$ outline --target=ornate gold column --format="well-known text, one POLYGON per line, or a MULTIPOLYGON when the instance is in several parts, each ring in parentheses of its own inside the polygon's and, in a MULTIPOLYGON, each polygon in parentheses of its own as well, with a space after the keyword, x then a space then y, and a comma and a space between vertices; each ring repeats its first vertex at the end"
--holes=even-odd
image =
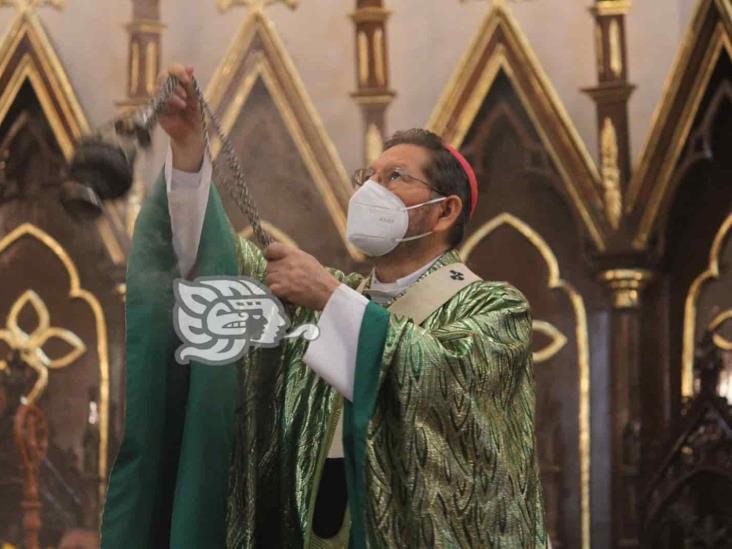
POLYGON ((595 43, 598 80, 597 86, 583 90, 596 102, 598 129, 598 146, 600 153, 600 169, 606 219, 614 231, 620 228, 623 211, 623 195, 631 175, 630 149, 628 123, 627 103, 635 87, 627 81, 628 73, 626 46, 625 17, 630 8, 631 0, 596 0, 590 10, 595 20, 595 43))
POLYGON ((356 10, 351 16, 355 25, 356 76, 357 90, 351 94, 362 111, 364 126, 364 165, 368 165, 376 159, 382 151, 386 131, 385 114, 396 93, 389 88, 388 47, 386 25, 390 12, 384 8, 382 0, 356 0, 356 10))
POLYGON ((610 423, 611 483, 611 547, 639 547, 639 513, 640 493, 641 441, 640 346, 641 333, 640 316, 641 294, 652 277, 652 272, 642 269, 631 268, 606 270, 600 274, 600 280, 608 286, 612 294, 610 346, 610 392, 609 397, 611 416, 610 423))
POLYGON ((119 106, 123 109, 143 105, 155 91, 157 77, 160 70, 161 48, 161 37, 165 26, 160 21, 160 15, 159 0, 132 0, 133 6, 132 20, 126 27, 130 37, 128 53, 128 81, 126 99, 120 102, 119 106))
MULTIPOLYGON (((126 94, 126 98, 118 103, 118 107, 123 111, 145 104, 155 92, 157 77, 160 71, 161 55, 161 43, 162 33, 165 27, 160 21, 160 13, 159 0, 132 0, 133 8, 132 20, 126 27, 129 34, 128 65, 128 78, 126 94)), ((145 196, 145 185, 141 178, 136 176, 132 189, 128 196, 125 220, 125 225, 127 232, 131 237, 135 221, 145 196)))

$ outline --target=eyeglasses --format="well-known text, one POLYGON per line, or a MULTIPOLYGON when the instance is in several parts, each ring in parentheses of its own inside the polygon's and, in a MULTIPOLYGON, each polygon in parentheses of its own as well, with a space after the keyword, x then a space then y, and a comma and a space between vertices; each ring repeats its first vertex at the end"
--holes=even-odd
POLYGON ((387 186, 391 184, 397 184, 401 183, 408 184, 412 184, 416 182, 422 183, 438 194, 444 195, 444 193, 428 182, 422 179, 409 174, 398 167, 394 167, 377 172, 371 168, 364 168, 356 170, 352 177, 352 186, 357 189, 369 180, 374 178, 374 176, 378 176, 378 182, 383 185, 387 186))

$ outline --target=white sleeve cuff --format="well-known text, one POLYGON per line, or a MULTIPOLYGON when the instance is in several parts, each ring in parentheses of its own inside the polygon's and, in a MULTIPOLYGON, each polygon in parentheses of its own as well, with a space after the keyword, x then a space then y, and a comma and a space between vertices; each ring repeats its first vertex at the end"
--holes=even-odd
POLYGON ((364 296, 342 283, 329 299, 320 317, 318 324, 320 335, 315 341, 311 342, 303 358, 304 362, 348 400, 352 400, 359 337, 362 321, 368 301, 364 296))
POLYGON ((199 172, 187 172, 173 168, 172 149, 170 145, 168 146, 164 168, 164 173, 167 192, 188 188, 209 187, 212 179, 212 163, 207 150, 205 151, 203 161, 199 172))
POLYGON ((199 172, 191 173, 173 169, 172 164, 172 150, 169 146, 164 169, 172 234, 172 244, 177 257, 181 275, 187 277, 195 264, 206 211, 212 176, 212 164, 207 152, 204 156, 202 166, 199 172))

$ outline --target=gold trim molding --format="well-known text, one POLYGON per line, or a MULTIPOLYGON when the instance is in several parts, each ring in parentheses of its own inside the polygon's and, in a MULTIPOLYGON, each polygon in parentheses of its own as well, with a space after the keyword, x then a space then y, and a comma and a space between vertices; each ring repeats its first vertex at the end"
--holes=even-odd
POLYGON ((359 77, 359 84, 363 85, 367 84, 370 76, 368 35, 363 31, 359 31, 357 35, 358 71, 359 77))
POLYGON ((693 370, 694 358, 694 352, 698 306, 698 300, 704 285, 711 280, 719 279, 720 275, 719 257, 726 242, 732 230, 732 213, 723 222, 715 236, 710 250, 708 268, 696 277, 690 286, 685 302, 683 337, 681 393, 685 397, 692 397, 694 388, 693 370))
POLYGON ((103 502, 106 481, 109 423, 109 404, 110 392, 108 335, 106 319, 101 304, 95 295, 81 287, 80 278, 77 267, 67 252, 60 243, 40 228, 30 223, 24 223, 0 239, 0 255, 24 237, 34 238, 51 251, 60 261, 64 267, 69 277, 69 298, 74 299, 79 299, 86 303, 94 315, 97 338, 97 354, 99 358, 99 425, 100 429, 99 452, 99 495, 103 502))
POLYGON ((376 88, 378 93, 375 94, 371 93, 367 90, 360 90, 352 93, 351 95, 358 106, 367 106, 371 105, 378 106, 383 106, 388 105, 393 101, 395 94, 394 92, 386 93, 382 93, 385 91, 381 88, 376 88))
POLYGON ((621 48, 620 27, 617 18, 613 18, 610 23, 608 30, 608 41, 610 52, 610 69, 614 77, 618 78, 621 76, 623 69, 623 64, 621 48))
POLYGON ((590 10, 593 14, 602 16, 625 15, 629 12, 632 4, 631 0, 597 0, 594 6, 590 7, 590 10))
POLYGON ((728 309, 720 313, 711 321, 708 327, 708 331, 713 332, 713 343, 719 348, 725 351, 732 351, 732 340, 726 338, 721 334, 718 331, 721 326, 732 319, 732 309, 728 309))
POLYGON ((548 268, 547 288, 551 290, 558 289, 566 294, 575 312, 576 323, 575 335, 577 342, 579 401, 578 423, 579 427, 580 484, 581 506, 581 536, 583 549, 590 549, 590 469, 591 465, 590 442, 590 383, 589 338, 586 310, 583 298, 572 285, 561 278, 559 266, 556 256, 543 237, 528 224, 512 214, 504 212, 485 223, 465 241, 460 250, 461 257, 466 261, 479 243, 501 226, 509 226, 523 236, 539 252, 548 268))
POLYGON ((600 280, 608 285, 612 291, 613 301, 613 307, 616 309, 624 309, 637 308, 640 304, 640 294, 653 277, 650 271, 642 269, 614 269, 605 271, 600 274, 600 280))
POLYGON ((602 210, 603 199, 600 193, 600 175, 597 167, 524 34, 506 7, 498 3, 492 7, 452 76, 434 110, 428 123, 428 128, 441 136, 454 147, 459 148, 500 72, 503 71, 510 80, 523 106, 559 173, 570 200, 597 249, 604 252, 606 246, 604 232, 595 214, 602 210), (571 151, 576 168, 571 171, 582 173, 571 173, 564 154, 558 151, 558 142, 567 151, 571 151), (583 182, 590 199, 586 201, 579 193, 577 181, 583 182), (532 90, 523 89, 524 84, 517 77, 522 73, 532 90), (527 93, 532 91, 538 102, 530 100, 527 93), (501 36, 501 43, 493 44, 501 36), (490 49, 490 56, 483 60, 490 49))
MULTIPOLYGON (((351 192, 349 178, 337 152, 298 74, 293 62, 272 23, 263 12, 254 12, 244 23, 232 42, 228 52, 217 69, 206 91, 206 95, 214 111, 220 111, 224 133, 229 134, 243 109, 256 81, 260 79, 267 88, 329 213, 345 247, 352 258, 357 261, 363 261, 363 255, 348 242, 346 232, 346 211, 351 192), (251 55, 250 50, 256 36, 261 40, 262 50, 251 55), (230 98, 224 103, 230 91, 230 98)), ((220 150, 220 143, 215 139, 211 150, 215 157, 220 150)))
POLYGON ((130 33, 161 34, 168 26, 156 20, 137 19, 125 25, 125 27, 130 33))
POLYGON ((359 9, 353 13, 350 16, 355 23, 374 22, 381 23, 387 20, 391 14, 391 11, 382 7, 365 7, 359 9))

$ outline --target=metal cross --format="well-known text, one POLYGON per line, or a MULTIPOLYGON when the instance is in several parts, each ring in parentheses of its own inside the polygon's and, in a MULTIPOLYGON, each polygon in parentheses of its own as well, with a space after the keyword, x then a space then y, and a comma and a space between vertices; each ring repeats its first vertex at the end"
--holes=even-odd
POLYGON ((222 12, 226 12, 233 7, 242 5, 250 8, 254 12, 263 12, 266 7, 272 4, 282 2, 288 7, 293 10, 299 5, 300 0, 217 0, 219 10, 222 12))
POLYGON ((59 10, 63 9, 65 6, 66 0, 0 0, 0 7, 5 6, 15 6, 21 13, 34 11, 36 7, 45 6, 50 6, 59 10))

